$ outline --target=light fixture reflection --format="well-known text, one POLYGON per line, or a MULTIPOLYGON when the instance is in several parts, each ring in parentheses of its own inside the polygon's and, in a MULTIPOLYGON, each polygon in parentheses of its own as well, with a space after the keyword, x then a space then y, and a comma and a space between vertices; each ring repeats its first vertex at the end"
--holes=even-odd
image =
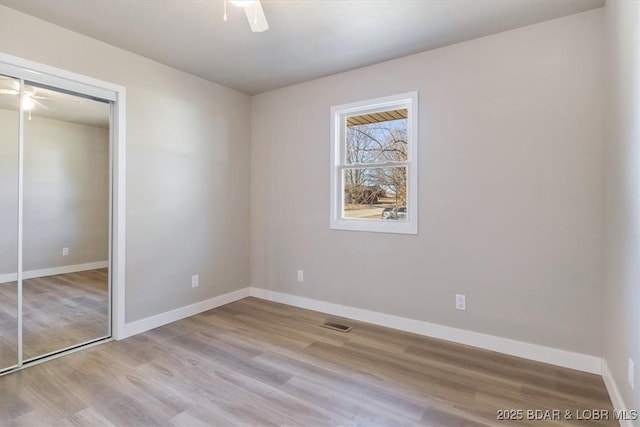
POLYGON ((24 111, 28 111, 32 110, 35 106, 35 102, 29 96, 25 95, 24 95, 22 99, 22 108, 24 111))

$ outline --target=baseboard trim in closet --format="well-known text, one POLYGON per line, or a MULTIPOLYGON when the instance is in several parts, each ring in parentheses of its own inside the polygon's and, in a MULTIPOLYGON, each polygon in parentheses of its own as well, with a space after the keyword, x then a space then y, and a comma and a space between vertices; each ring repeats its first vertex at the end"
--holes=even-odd
MULTIPOLYGON (((26 271, 23 272, 23 279, 30 279, 55 275, 65 274, 85 271, 103 268, 108 268, 109 262, 107 261, 94 262, 56 267, 34 270, 26 271)), ((17 281, 17 273, 0 274, 0 284, 4 283, 17 281)))

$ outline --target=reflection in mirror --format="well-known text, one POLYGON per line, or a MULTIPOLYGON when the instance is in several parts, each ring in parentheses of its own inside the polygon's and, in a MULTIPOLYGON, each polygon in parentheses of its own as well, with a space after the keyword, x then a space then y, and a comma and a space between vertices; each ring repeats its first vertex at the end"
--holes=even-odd
POLYGON ((18 364, 18 303, 17 280, 18 250, 18 152, 19 146, 18 123, 18 97, 19 81, 10 77, 0 76, 0 371, 18 364))
POLYGON ((109 288, 108 284, 109 216, 109 104, 79 96, 25 83, 23 102, 24 114, 23 223, 23 357, 25 361, 108 336, 109 288))

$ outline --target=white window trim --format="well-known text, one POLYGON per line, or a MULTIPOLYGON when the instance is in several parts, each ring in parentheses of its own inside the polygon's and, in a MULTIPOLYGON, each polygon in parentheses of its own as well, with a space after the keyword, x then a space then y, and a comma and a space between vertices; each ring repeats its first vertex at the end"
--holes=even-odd
MULTIPOLYGON (((330 208, 330 229, 387 233, 418 234, 418 91, 401 94, 331 107, 331 157, 330 183, 331 187, 330 208), (408 221, 402 221, 346 219, 342 217, 343 205, 342 171, 345 164, 344 159, 343 138, 345 117, 353 115, 369 113, 398 108, 406 108, 408 112, 407 130, 408 140, 408 156, 406 164, 408 169, 407 210, 408 221)), ((385 164, 376 164, 376 168, 385 164)))

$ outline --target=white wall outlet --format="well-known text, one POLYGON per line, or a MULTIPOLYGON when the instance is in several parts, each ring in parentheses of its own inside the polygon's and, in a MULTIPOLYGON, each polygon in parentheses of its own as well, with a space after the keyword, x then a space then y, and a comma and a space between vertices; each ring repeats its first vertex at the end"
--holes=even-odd
POLYGON ((466 295, 456 294, 455 305, 457 310, 466 310, 466 295))
POLYGON ((197 274, 191 276, 191 284, 192 288, 198 287, 199 285, 199 275, 197 274))
POLYGON ((302 270, 297 270, 297 281, 300 282, 304 282, 304 271, 302 270))
POLYGON ((68 256, 69 254, 69 249, 68 247, 64 247, 63 249, 62 247, 62 256, 68 256))
POLYGON ((634 364, 633 360, 629 357, 628 364, 628 380, 630 387, 631 385, 632 391, 634 388, 634 381, 635 377, 634 370, 634 364))

